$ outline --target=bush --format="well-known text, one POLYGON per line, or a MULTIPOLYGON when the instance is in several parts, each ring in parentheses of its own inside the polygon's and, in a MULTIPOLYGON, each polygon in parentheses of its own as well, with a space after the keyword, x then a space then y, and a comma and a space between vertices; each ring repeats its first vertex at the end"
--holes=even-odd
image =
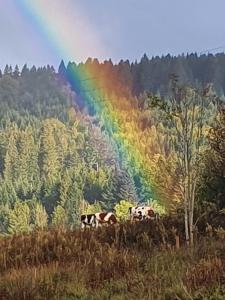
POLYGON ((115 205, 114 209, 116 213, 116 215, 119 221, 123 221, 127 219, 128 217, 128 211, 129 207, 133 206, 134 205, 130 202, 126 200, 122 200, 117 204, 115 205))

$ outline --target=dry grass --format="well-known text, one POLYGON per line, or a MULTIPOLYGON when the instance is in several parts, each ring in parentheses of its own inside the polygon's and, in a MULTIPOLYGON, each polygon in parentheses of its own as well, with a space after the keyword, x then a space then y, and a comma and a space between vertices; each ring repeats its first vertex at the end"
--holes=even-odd
POLYGON ((171 218, 166 218, 158 222, 147 222, 132 224, 126 223, 115 226, 105 227, 92 230, 80 230, 68 231, 51 229, 47 231, 37 231, 30 234, 8 237, 0 240, 0 299, 8 300, 25 299, 127 299, 172 299, 224 299, 225 287, 225 246, 224 241, 218 237, 200 237, 193 250, 184 246, 184 235, 182 222, 171 218), (177 236, 179 236, 181 248, 177 249, 177 236), (214 294, 216 298, 212 298, 214 294))

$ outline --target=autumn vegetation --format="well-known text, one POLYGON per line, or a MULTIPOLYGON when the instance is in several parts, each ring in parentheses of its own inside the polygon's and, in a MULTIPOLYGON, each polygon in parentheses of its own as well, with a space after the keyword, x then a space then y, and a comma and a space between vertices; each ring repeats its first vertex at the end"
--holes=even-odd
POLYGON ((0 268, 1 272, 0 289, 1 299, 129 299, 135 299, 139 297, 146 299, 223 299, 225 292, 224 286, 225 280, 225 264, 224 247, 225 230, 215 228, 212 220, 212 225, 206 225, 205 221, 201 221, 202 232, 197 234, 195 239, 196 245, 191 250, 185 246, 185 237, 183 215, 179 218, 165 217, 157 222, 151 221, 132 223, 126 222, 119 225, 89 230, 67 230, 53 229, 46 231, 34 231, 30 234, 17 235, 0 240, 0 268))

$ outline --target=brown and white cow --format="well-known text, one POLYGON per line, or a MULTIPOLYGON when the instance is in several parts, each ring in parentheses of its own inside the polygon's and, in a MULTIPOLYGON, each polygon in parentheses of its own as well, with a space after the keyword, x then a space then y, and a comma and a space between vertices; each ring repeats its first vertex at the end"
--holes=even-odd
POLYGON ((81 215, 81 228, 92 227, 96 227, 98 226, 98 222, 96 218, 95 214, 88 214, 86 215, 81 215))
POLYGON ((106 212, 99 212, 99 213, 83 215, 81 215, 81 228, 89 227, 93 227, 97 228, 99 225, 106 224, 116 224, 117 222, 117 220, 115 216, 112 212, 104 213, 106 212))
POLYGON ((130 207, 128 211, 130 219, 131 220, 140 220, 149 219, 153 220, 158 219, 158 214, 156 214, 152 208, 148 206, 137 206, 135 207, 130 207))
POLYGON ((107 212, 100 212, 95 214, 97 222, 99 223, 97 224, 108 224, 112 225, 117 223, 117 220, 114 214, 111 212, 105 213, 107 212))

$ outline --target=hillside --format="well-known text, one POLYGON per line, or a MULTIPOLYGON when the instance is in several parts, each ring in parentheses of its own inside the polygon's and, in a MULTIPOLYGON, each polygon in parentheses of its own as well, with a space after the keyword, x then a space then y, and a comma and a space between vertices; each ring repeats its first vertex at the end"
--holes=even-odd
MULTIPOLYGON (((91 89, 83 95, 81 89, 83 85, 77 85, 81 76, 73 83, 68 76, 68 69, 76 66, 69 64, 66 71, 61 63, 58 74, 51 66, 36 69, 35 67, 28 69, 26 65, 19 71, 18 66, 13 70, 7 65, 0 79, 0 184, 0 229, 3 234, 28 231, 34 228, 43 228, 49 223, 73 226, 79 223, 80 214, 85 211, 110 210, 122 199, 132 203, 154 201, 168 212, 181 202, 182 176, 178 162, 179 149, 173 125, 157 105, 152 105, 152 96, 146 95, 134 96, 129 86, 123 84, 123 89, 118 88, 113 90, 115 83, 113 79, 118 66, 109 66, 109 62, 99 66, 104 80, 104 93, 109 95, 109 99, 100 99, 100 93, 94 94, 91 89), (90 104, 96 109, 90 113, 90 104), (96 101, 101 101, 98 106, 94 105, 96 101), (79 101, 82 100, 82 108, 79 101), (88 97, 92 100, 87 102, 88 97)), ((210 132, 210 136, 204 136, 205 151, 201 159, 201 167, 198 174, 198 191, 197 198, 199 203, 210 202, 219 209, 224 208, 224 185, 220 173, 224 165, 223 142, 224 112, 217 105, 215 94, 205 97, 204 113, 205 131, 214 125, 215 116, 219 121, 210 132)), ((146 76, 143 70, 139 78, 146 76)), ((88 60, 86 64, 97 62, 88 60)), ((86 68, 81 65, 77 68, 86 68)))

